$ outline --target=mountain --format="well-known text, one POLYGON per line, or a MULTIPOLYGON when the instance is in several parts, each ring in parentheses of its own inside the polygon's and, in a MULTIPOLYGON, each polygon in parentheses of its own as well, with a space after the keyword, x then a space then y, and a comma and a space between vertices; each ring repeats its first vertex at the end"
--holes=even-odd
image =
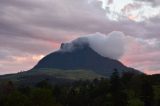
POLYGON ((70 43, 62 43, 60 49, 46 56, 39 61, 37 65, 35 65, 32 69, 27 71, 14 74, 5 75, 1 75, 0 78, 0 84, 5 81, 7 80, 11 80, 12 81, 16 84, 27 85, 33 85, 37 84, 37 83, 47 79, 50 83, 55 84, 59 84, 70 83, 76 80, 92 80, 96 78, 109 78, 116 68, 119 72, 121 74, 125 72, 131 72, 135 74, 140 74, 141 72, 132 68, 127 67, 117 60, 102 56, 92 49, 86 39, 80 39, 82 38, 75 40, 70 43))
POLYGON ((32 69, 32 71, 35 70, 52 69, 69 70, 88 70, 92 71, 97 74, 100 75, 108 77, 112 74, 115 69, 117 69, 118 70, 120 74, 124 72, 127 72, 140 73, 139 71, 131 68, 127 67, 120 62, 116 60, 110 58, 104 57, 100 55, 92 49, 87 41, 86 41, 82 39, 78 39, 73 42, 69 43, 62 43, 60 48, 61 49, 48 55, 39 61, 37 65, 32 69))

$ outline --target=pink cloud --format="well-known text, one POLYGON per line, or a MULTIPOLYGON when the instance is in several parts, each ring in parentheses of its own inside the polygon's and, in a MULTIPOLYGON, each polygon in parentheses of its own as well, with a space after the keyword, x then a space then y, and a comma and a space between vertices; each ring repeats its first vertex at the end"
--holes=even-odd
POLYGON ((131 3, 126 5, 125 5, 123 9, 122 8, 122 12, 126 13, 136 9, 138 9, 142 7, 142 4, 136 3, 131 3))
POLYGON ((159 55, 160 57, 160 51, 157 51, 157 47, 156 47, 158 43, 158 42, 153 45, 148 44, 151 42, 147 42, 144 40, 143 42, 135 41, 130 44, 129 48, 124 55, 124 56, 119 60, 123 63, 128 66, 135 68, 144 72, 148 74, 159 73, 160 73, 160 69, 159 64, 160 64, 160 60, 159 55))
POLYGON ((108 0, 108 5, 112 4, 114 1, 115 0, 108 0))
POLYGON ((43 59, 44 55, 27 55, 23 56, 13 56, 9 58, 11 58, 13 59, 8 61, 6 60, 0 60, 0 74, 14 73, 22 71, 25 71, 31 69, 36 63, 37 65, 37 61, 39 61, 42 57, 43 59))

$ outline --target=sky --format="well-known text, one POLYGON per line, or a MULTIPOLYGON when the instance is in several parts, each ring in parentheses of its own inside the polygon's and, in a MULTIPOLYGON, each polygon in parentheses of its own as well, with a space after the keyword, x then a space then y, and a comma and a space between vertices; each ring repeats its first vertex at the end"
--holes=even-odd
POLYGON ((150 74, 160 73, 160 18, 160 0, 0 0, 0 74, 12 73, 29 70, 42 58, 46 55, 58 49, 62 42, 70 41, 78 37, 84 36, 89 34, 93 34, 97 32, 108 36, 108 34, 113 32, 118 31, 122 33, 126 36, 128 43, 127 49, 124 53, 119 60, 127 66, 135 68, 144 72, 150 74))

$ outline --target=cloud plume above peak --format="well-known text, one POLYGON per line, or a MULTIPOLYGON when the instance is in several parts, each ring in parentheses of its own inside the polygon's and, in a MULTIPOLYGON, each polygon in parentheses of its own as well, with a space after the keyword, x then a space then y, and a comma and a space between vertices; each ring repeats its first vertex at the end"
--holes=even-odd
POLYGON ((100 33, 96 33, 92 35, 91 35, 88 37, 90 46, 91 46, 91 48, 101 55, 105 57, 108 57, 113 59, 117 59, 117 60, 121 58, 121 55, 122 57, 125 51, 127 40, 125 35, 121 32, 113 31, 115 32, 112 32, 107 35, 102 34, 100 33))
POLYGON ((124 35, 124 33, 116 31, 114 31, 106 35, 99 32, 92 34, 87 35, 83 35, 82 37, 77 38, 74 40, 70 42, 68 42, 65 44, 64 45, 61 49, 64 51, 70 51, 74 50, 74 45, 79 44, 77 45, 84 46, 86 44, 88 45, 95 51, 102 56, 118 60, 119 59, 122 57, 125 52, 126 47, 127 43, 128 37, 124 35))

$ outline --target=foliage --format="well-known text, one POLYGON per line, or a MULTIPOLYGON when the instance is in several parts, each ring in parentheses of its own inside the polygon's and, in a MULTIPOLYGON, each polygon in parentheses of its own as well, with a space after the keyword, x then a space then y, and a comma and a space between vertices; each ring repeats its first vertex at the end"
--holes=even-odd
POLYGON ((133 73, 124 73, 123 75, 119 75, 118 71, 116 70, 115 70, 110 79, 103 78, 99 79, 89 80, 80 80, 72 83, 62 84, 54 84, 50 83, 47 79, 40 82, 33 86, 33 85, 29 86, 17 85, 11 81, 5 81, 1 83, 0 90, 0 106, 160 106, 160 80, 159 82, 160 75, 154 75, 150 76, 146 75, 136 75, 133 73))

